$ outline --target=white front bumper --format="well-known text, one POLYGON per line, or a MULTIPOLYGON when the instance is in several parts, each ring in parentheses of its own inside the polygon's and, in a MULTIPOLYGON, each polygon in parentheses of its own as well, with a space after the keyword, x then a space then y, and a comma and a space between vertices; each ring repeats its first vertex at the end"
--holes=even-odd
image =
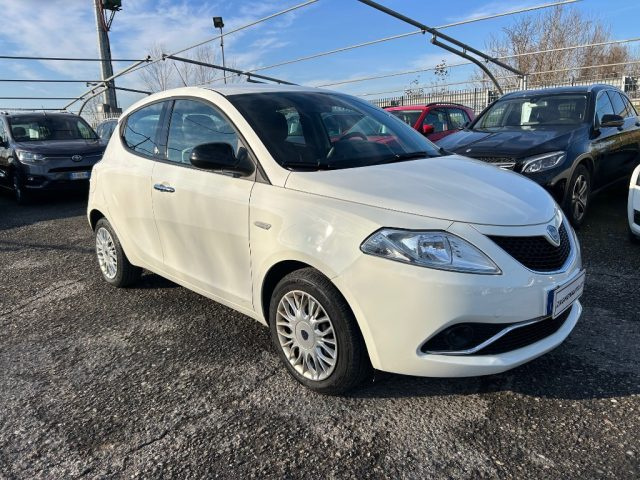
POLYGON ((419 349, 425 341, 448 326, 468 322, 507 324, 540 318, 548 315, 548 292, 574 279, 582 271, 579 247, 575 244, 576 254, 562 273, 542 274, 529 271, 477 230, 468 226, 455 226, 449 230, 459 234, 489 254, 502 270, 502 275, 482 275, 442 271, 405 264, 363 254, 340 275, 333 279, 354 311, 364 337, 373 366, 379 370, 416 376, 457 377, 493 374, 515 367, 541 355, 557 346, 567 337, 578 321, 582 308, 579 302, 574 302, 568 317, 558 331, 541 340, 522 348, 498 355, 477 355, 461 356, 424 354, 419 349))

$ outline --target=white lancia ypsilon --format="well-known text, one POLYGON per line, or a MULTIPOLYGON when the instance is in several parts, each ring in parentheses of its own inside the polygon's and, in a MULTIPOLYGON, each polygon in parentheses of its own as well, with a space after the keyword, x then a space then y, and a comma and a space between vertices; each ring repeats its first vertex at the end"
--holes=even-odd
POLYGON ((215 89, 185 88, 155 94, 132 106, 122 117, 104 155, 92 172, 88 217, 95 236, 98 264, 105 280, 118 288, 133 284, 145 268, 268 325, 275 348, 289 372, 306 387, 325 393, 341 393, 365 381, 374 369, 403 374, 442 377, 474 376, 502 372, 539 356, 559 345, 569 334, 580 317, 584 275, 577 237, 558 206, 541 187, 517 174, 442 151, 402 121, 358 98, 323 90, 284 86, 233 86, 215 89))

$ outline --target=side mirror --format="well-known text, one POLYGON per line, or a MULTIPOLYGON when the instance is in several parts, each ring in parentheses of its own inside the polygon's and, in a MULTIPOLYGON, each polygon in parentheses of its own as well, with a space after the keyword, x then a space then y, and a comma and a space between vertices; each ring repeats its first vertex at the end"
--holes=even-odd
POLYGON ((466 121, 460 128, 462 130, 466 129, 470 126, 471 122, 470 121, 466 121))
POLYGON ((625 121, 623 117, 618 115, 612 114, 605 114, 602 118, 600 123, 600 127, 616 127, 618 128, 624 126, 625 121))
POLYGON ((231 145, 227 143, 209 143, 199 145, 193 148, 190 158, 190 163, 194 166, 206 170, 219 170, 231 172, 243 175, 248 175, 253 173, 254 169, 253 165, 246 154, 246 150, 242 147, 237 158, 231 145))
POLYGON ((434 131, 434 126, 430 124, 426 124, 422 126, 422 132, 424 135, 428 135, 433 133, 434 131))

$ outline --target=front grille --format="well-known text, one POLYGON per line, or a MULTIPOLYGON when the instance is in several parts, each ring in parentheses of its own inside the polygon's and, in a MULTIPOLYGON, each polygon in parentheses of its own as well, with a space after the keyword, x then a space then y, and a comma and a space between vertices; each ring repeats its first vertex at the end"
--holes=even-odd
MULTIPOLYGON (((517 324, 462 323, 450 326, 437 334, 422 345, 421 352, 427 354, 433 352, 440 354, 454 353, 466 350, 471 350, 477 347, 502 331, 517 324), (468 336, 464 345, 458 344, 453 345, 451 341, 451 333, 461 329, 466 329, 468 336)), ((571 307, 554 319, 548 317, 534 323, 524 326, 515 328, 485 347, 468 355, 494 355, 504 353, 528 346, 545 338, 557 332, 568 318, 572 309, 571 307)))
POLYGON ((551 244, 545 236, 525 237, 489 236, 489 238, 520 263, 531 270, 539 272, 551 272, 559 270, 564 266, 571 252, 571 246, 567 230, 563 223, 559 229, 560 237, 561 241, 558 247, 551 244))
MULTIPOLYGON (((46 159, 57 160, 70 160, 72 156, 77 155, 74 153, 65 153, 61 154, 51 153, 46 153, 45 156, 46 159)), ((81 154, 77 154, 82 156, 82 161, 89 159, 93 159, 98 158, 98 159, 102 156, 103 152, 101 151, 95 151, 97 152, 92 152, 81 154)))
POLYGON ((516 163, 514 157, 505 157, 489 156, 484 157, 473 157, 477 160, 485 162, 504 169, 508 169, 512 170, 516 163))

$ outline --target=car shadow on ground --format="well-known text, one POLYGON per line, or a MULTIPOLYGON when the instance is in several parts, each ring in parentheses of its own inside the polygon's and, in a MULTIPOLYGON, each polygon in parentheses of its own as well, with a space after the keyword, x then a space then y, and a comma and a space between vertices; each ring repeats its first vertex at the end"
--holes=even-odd
POLYGON ((0 231, 31 225, 39 222, 48 221, 78 216, 86 214, 87 202, 87 191, 81 191, 79 192, 65 192, 61 194, 45 194, 34 197, 32 201, 26 205, 17 205, 10 192, 3 192, 0 195, 0 231))
POLYGON ((594 400, 632 396, 640 394, 640 385, 637 372, 632 372, 613 374, 575 360, 571 355, 572 346, 562 345, 556 351, 522 366, 504 373, 480 377, 454 378, 427 378, 406 376, 380 372, 376 372, 372 383, 352 392, 348 396, 356 398, 400 398, 430 396, 471 395, 504 392, 510 392, 534 398, 573 400, 594 400))

